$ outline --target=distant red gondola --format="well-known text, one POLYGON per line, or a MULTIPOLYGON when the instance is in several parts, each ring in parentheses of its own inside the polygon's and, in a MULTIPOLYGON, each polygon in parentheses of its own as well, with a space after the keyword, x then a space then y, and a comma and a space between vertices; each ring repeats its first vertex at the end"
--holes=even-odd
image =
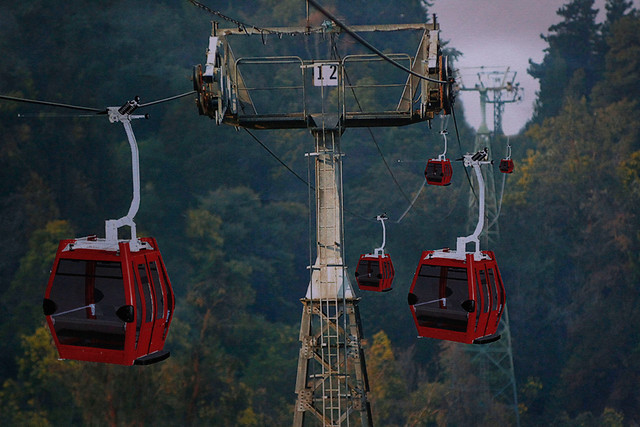
POLYGON ((389 254, 384 254, 384 248, 386 240, 386 232, 384 222, 387 218, 385 215, 380 215, 375 218, 381 222, 383 229, 383 241, 380 248, 376 248, 372 254, 364 254, 360 256, 356 269, 355 276, 359 289, 380 292, 390 291, 395 273, 393 265, 389 254))
POLYGON ((507 157, 501 160, 499 164, 499 168, 500 172, 505 173, 512 173, 514 169, 514 163, 512 159, 511 158, 511 145, 507 143, 507 157))
POLYGON ((364 254, 359 259, 355 275, 360 290, 379 291, 390 291, 395 272, 389 254, 382 255, 364 254))
POLYGON ((439 158, 429 159, 425 168, 424 174, 427 183, 431 185, 445 186, 451 184, 452 172, 452 166, 450 160, 446 158, 447 144, 447 131, 444 130, 440 132, 443 136, 445 144, 444 152, 437 157, 439 158))
POLYGON ((452 166, 449 159, 429 159, 425 171, 425 177, 428 184, 433 185, 445 186, 451 184, 452 172, 452 166))
POLYGON ((414 276, 408 296, 408 302, 419 336, 465 343, 485 344, 500 339, 497 330, 505 305, 505 291, 494 254, 490 251, 480 251, 478 238, 484 226, 484 182, 480 169, 480 164, 488 164, 485 150, 473 155, 466 154, 463 159, 465 166, 473 166, 479 185, 479 219, 475 231, 469 237, 458 237, 456 251, 447 249, 423 252, 414 276), (466 252, 467 243, 475 243, 475 252, 466 252))
POLYGON ((512 159, 503 159, 500 161, 499 168, 500 172, 505 173, 512 173, 514 169, 514 163, 512 159))

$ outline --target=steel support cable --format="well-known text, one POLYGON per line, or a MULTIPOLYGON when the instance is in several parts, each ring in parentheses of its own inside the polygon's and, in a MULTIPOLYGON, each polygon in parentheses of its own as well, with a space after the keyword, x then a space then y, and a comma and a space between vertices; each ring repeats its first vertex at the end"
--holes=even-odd
POLYGON ((443 84, 451 84, 451 82, 431 78, 415 72, 394 60, 372 45, 336 18, 336 17, 321 6, 314 0, 308 0, 314 7, 332 21, 339 27, 357 41, 364 46, 386 61, 406 72, 414 76, 434 83, 443 84))
POLYGON ((489 229, 494 225, 497 223, 501 213, 501 209, 503 198, 505 188, 506 178, 507 173, 503 173, 503 178, 501 191, 497 212, 494 219, 487 227, 487 229, 489 229))
POLYGON ((167 102, 184 97, 197 93, 196 92, 195 90, 192 91, 186 92, 181 94, 162 99, 146 103, 140 104, 139 103, 138 108, 146 107, 149 106, 162 103, 167 102))
MULTIPOLYGON (((395 184, 402 195, 409 203, 409 207, 396 222, 399 223, 412 207, 424 187, 424 182, 413 200, 409 198, 400 185, 392 171, 370 127, 366 127, 371 137, 386 168, 395 184)), ((362 107, 356 94, 355 90, 345 69, 344 71, 345 77, 360 111, 363 111, 362 107)), ((342 59, 340 55, 335 44, 334 43, 333 48, 335 54, 338 59, 342 59)))
POLYGON ((225 15, 219 11, 214 10, 199 2, 194 0, 187 0, 193 5, 207 12, 235 25, 242 31, 248 34, 247 27, 258 32, 262 35, 267 34, 280 36, 280 38, 285 35, 289 35, 294 36, 300 34, 309 34, 313 32, 317 33, 323 31, 322 29, 312 29, 308 27, 308 30, 304 32, 294 31, 288 32, 276 31, 272 29, 259 27, 254 25, 248 24, 225 15))
MULTIPOLYGON (((397 179, 393 173, 379 145, 370 127, 366 127, 376 148, 385 166, 396 186, 400 192, 407 202, 411 203, 411 200, 402 188, 399 183, 397 179)), ((350 81, 350 80, 345 68, 344 72, 346 80, 350 87, 351 91, 360 111, 363 112, 363 109, 356 94, 353 86, 350 81)), ((337 51, 337 47, 334 46, 335 53, 340 60, 340 56, 337 51)))
MULTIPOLYGON (((462 149, 460 137, 455 113, 455 109, 454 106, 451 110, 454 121, 454 125, 456 133, 457 140, 460 152, 460 155, 464 155, 462 153, 462 149)), ((467 167, 463 167, 464 170, 470 187, 476 200, 478 200, 478 197, 472 184, 471 181, 469 174, 466 168, 467 167)))
POLYGON ((28 103, 58 107, 63 108, 73 109, 83 111, 89 111, 104 114, 106 115, 107 109, 100 109, 88 107, 67 104, 45 101, 30 99, 16 97, 4 95, 0 95, 0 99, 8 100, 12 101, 28 103))
POLYGON ((311 185, 310 182, 304 179, 279 158, 276 154, 265 145, 259 138, 246 128, 242 129, 247 133, 264 149, 277 161, 291 173, 299 180, 306 185, 310 186, 311 188, 315 190, 314 186, 311 185))
MULTIPOLYGON (((285 163, 254 134, 247 129, 243 128, 255 141, 277 161, 291 173, 301 182, 306 186, 315 191, 315 187, 311 183, 310 178, 306 180, 303 178, 290 167, 285 163)), ((368 221, 376 221, 371 219, 355 213, 345 208, 344 211, 355 217, 368 221)))
MULTIPOLYGON (((10 96, 4 95, 0 95, 0 99, 8 100, 18 102, 28 103, 64 108, 73 109, 83 111, 90 111, 99 114, 106 114, 108 109, 100 109, 89 107, 45 101, 10 96)), ((191 91, 165 98, 142 104, 138 104, 136 108, 140 108, 167 102, 184 97, 194 94, 197 91, 191 91)))
POLYGON ((407 214, 413 207, 419 196, 424 188, 426 183, 426 179, 425 179, 422 184, 420 188, 414 197, 410 202, 409 206, 407 208, 399 218, 396 222, 398 224, 402 221, 407 214))
POLYGON ((257 31, 262 33, 275 34, 283 34, 258 27, 253 25, 247 24, 233 18, 227 16, 218 11, 214 10, 203 4, 197 1, 193 0, 187 0, 192 4, 204 10, 209 13, 219 17, 228 22, 235 24, 239 29, 246 30, 246 28, 251 28, 257 31))

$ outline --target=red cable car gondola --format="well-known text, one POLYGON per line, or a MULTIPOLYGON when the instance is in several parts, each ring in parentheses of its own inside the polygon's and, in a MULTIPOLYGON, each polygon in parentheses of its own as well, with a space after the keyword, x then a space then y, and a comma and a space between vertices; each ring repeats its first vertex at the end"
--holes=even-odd
POLYGON ((153 363, 169 358, 169 352, 163 349, 175 305, 173 293, 167 272, 156 242, 154 238, 141 238, 139 250, 133 251, 129 242, 120 241, 117 246, 110 249, 101 249, 97 238, 64 240, 60 242, 45 294, 43 309, 61 359, 68 359, 128 365, 153 363))
POLYGON ((499 168, 500 172, 505 173, 512 173, 514 169, 514 163, 512 159, 503 159, 500 161, 499 168))
POLYGON ((429 159, 425 171, 425 177, 428 184, 433 185, 445 186, 451 184, 452 172, 452 166, 449 159, 429 159))
POLYGON ((155 239, 149 237, 138 239, 133 219, 139 207, 140 197, 139 162, 137 146, 129 120, 146 117, 130 115, 138 105, 137 99, 119 107, 108 107, 109 121, 123 123, 131 147, 133 176, 133 198, 127 215, 117 220, 106 220, 106 235, 103 240, 94 236, 60 241, 43 300, 43 311, 61 359, 68 359, 127 365, 156 363, 169 357, 169 352, 163 349, 175 306, 174 296, 167 272, 155 239), (118 240, 118 228, 129 226, 131 234, 131 240, 118 240))
POLYGON ((452 166, 450 160, 446 158, 447 144, 447 131, 444 130, 440 132, 443 135, 445 143, 445 148, 443 153, 438 156, 438 158, 430 159, 428 161, 424 172, 425 178, 428 184, 433 185, 445 186, 451 184, 452 172, 452 166))
POLYGON ((507 146, 507 157, 501 160, 499 164, 499 168, 500 172, 505 173, 512 173, 514 169, 514 163, 512 159, 511 158, 511 147, 509 143, 507 146))
POLYGON ((375 218, 381 222, 383 229, 383 240, 381 248, 376 248, 372 254, 364 254, 360 256, 356 269, 355 276, 359 289, 372 291, 383 292, 390 291, 395 272, 391 259, 389 254, 384 254, 384 248, 386 240, 386 234, 384 222, 387 218, 385 215, 380 215, 375 218))
POLYGON ((466 253, 464 259, 448 258, 448 254, 455 255, 452 251, 424 251, 412 282, 408 299, 419 336, 468 343, 486 343, 500 339, 496 333, 505 303, 505 294, 501 278, 493 252, 483 250, 477 260, 475 253, 466 253))
POLYGON ((415 273, 408 296, 408 302, 419 336, 468 343, 484 344, 500 339, 497 330, 505 305, 505 292, 493 251, 480 251, 478 237, 484 226, 484 182, 480 169, 480 164, 490 164, 484 160, 487 152, 480 152, 473 156, 468 154, 464 156, 465 166, 473 166, 479 185, 479 219, 474 233, 469 236, 458 238, 456 250, 423 251, 415 273), (475 243, 475 252, 466 252, 467 243, 475 243))

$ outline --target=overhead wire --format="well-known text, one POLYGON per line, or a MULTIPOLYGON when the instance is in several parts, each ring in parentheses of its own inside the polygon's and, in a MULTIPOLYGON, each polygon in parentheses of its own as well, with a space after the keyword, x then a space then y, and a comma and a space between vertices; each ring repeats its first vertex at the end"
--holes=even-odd
MULTIPOLYGON (((454 126, 456 133, 457 140, 460 152, 460 155, 462 155, 462 148, 457 121, 455 113, 455 108, 453 105, 451 109, 454 122, 454 126)), ((477 201, 478 197, 472 184, 470 176, 466 168, 466 167, 463 166, 467 180, 474 196, 477 201)))
POLYGON ((187 0, 193 5, 209 13, 237 26, 238 29, 248 34, 249 34, 248 29, 254 30, 264 36, 264 34, 281 36, 293 36, 305 34, 318 33, 325 31, 326 27, 316 28, 312 29, 308 24, 308 18, 307 21, 307 28, 303 31, 281 31, 270 28, 266 28, 246 23, 234 18, 228 16, 217 10, 215 10, 195 0, 187 0))
MULTIPOLYGON (((398 225, 413 207, 418 198, 425 187, 426 179, 424 179, 418 191, 412 199, 409 198, 398 182, 383 154, 379 145, 376 140, 371 128, 367 127, 372 139, 385 166, 398 189, 404 198, 409 202, 408 206, 399 218, 395 221, 398 225)), ((346 78, 359 109, 362 111, 362 107, 358 99, 354 89, 345 70, 345 78, 346 78)), ((340 58, 340 56, 336 46, 334 45, 335 52, 338 58, 340 58)), ((443 120, 441 125, 442 129, 446 126, 443 120)), ((361 217, 361 218, 369 220, 369 219, 361 217)), ((457 134, 457 127, 456 132, 457 134)))
MULTIPOLYGON (((502 173, 503 177, 501 189, 500 197, 496 214, 494 219, 487 227, 487 229, 489 229, 495 224, 496 224, 500 216, 502 203, 505 189, 506 179, 507 173, 502 173)), ((507 138, 507 143, 509 146, 509 138, 507 138)))
POLYGON ((187 92, 177 95, 150 102, 141 104, 138 105, 138 108, 146 107, 149 106, 162 103, 167 102, 184 97, 197 93, 195 92, 197 91, 193 90, 188 92, 187 92))
POLYGON ((311 4, 319 11, 332 21, 346 33, 348 34, 357 41, 383 59, 398 68, 412 75, 421 79, 440 84, 451 84, 451 82, 431 78, 427 76, 417 73, 394 60, 372 45, 343 23, 332 14, 321 6, 314 0, 306 0, 311 4))
MULTIPOLYGON (((366 127, 376 148, 387 170, 399 191, 406 200, 411 204, 411 200, 401 187, 398 181, 392 171, 370 127, 366 127)), ((353 96, 355 100, 357 105, 362 113, 363 109, 352 85, 346 69, 344 69, 344 74, 353 96)), ((333 48, 334 52, 338 59, 342 59, 340 55, 335 44, 333 44, 333 48)))
MULTIPOLYGON (((308 180, 303 178, 289 166, 263 142, 253 133, 247 129, 243 128, 252 138, 256 142, 270 155, 282 166, 286 169, 292 174, 302 183, 310 189, 315 191, 315 186, 311 184, 310 176, 308 171, 308 180)), ((371 219, 355 213, 345 208, 344 210, 351 215, 370 222, 371 219)))
MULTIPOLYGON (((0 99, 18 102, 28 103, 63 108, 94 112, 98 114, 106 114, 107 109, 101 109, 89 107, 46 101, 23 98, 4 95, 0 95, 0 99)), ((171 101, 194 94, 197 91, 194 90, 173 96, 137 105, 137 108, 141 108, 162 103, 171 101)), ((22 117, 23 115, 18 115, 22 117)))
POLYGON ((106 113, 107 109, 100 109, 82 106, 53 102, 16 97, 4 95, 0 95, 0 99, 41 105, 51 106, 63 108, 72 109, 83 111, 89 111, 99 113, 106 113))
POLYGON ((246 28, 251 28, 261 33, 274 34, 280 34, 282 33, 267 29, 245 23, 233 18, 223 14, 219 11, 212 9, 205 5, 197 1, 193 0, 187 0, 192 4, 208 12, 209 13, 219 17, 228 22, 235 24, 240 30, 246 31, 246 28))
POLYGON ((291 173, 300 181, 306 185, 310 186, 311 188, 315 190, 314 186, 310 185, 310 181, 304 179, 283 161, 268 147, 254 134, 246 128, 242 129, 248 134, 264 149, 277 161, 291 173))

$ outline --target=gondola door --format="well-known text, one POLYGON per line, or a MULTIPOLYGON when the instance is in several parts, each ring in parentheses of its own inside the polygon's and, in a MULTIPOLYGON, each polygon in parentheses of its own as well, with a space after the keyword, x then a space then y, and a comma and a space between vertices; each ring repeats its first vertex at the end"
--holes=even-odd
MULTIPOLYGON (((489 284, 486 271, 484 265, 480 264, 475 270, 475 275, 476 289, 480 291, 477 295, 478 304, 477 308, 477 321, 474 336, 477 337, 482 337, 487 335, 487 329, 492 309, 494 290, 489 284)), ((468 254, 468 265, 472 262, 470 258, 473 257, 473 254, 468 254)))
POLYGON ((492 306, 493 308, 488 320, 488 331, 492 334, 497 330, 498 324, 504 311, 505 297, 504 288, 501 277, 496 265, 488 265, 486 269, 490 287, 493 289, 492 306))
POLYGON ((150 287, 153 292, 155 313, 154 318, 150 344, 149 349, 149 354, 163 349, 165 326, 167 319, 167 303, 166 299, 167 291, 167 287, 161 278, 161 274, 159 270, 162 266, 156 253, 151 255, 146 255, 151 281, 150 287))
POLYGON ((146 264, 145 257, 134 257, 133 267, 136 279, 137 295, 137 312, 135 313, 137 330, 136 351, 137 358, 149 354, 149 350, 152 334, 155 315, 155 304, 152 286, 146 264))

